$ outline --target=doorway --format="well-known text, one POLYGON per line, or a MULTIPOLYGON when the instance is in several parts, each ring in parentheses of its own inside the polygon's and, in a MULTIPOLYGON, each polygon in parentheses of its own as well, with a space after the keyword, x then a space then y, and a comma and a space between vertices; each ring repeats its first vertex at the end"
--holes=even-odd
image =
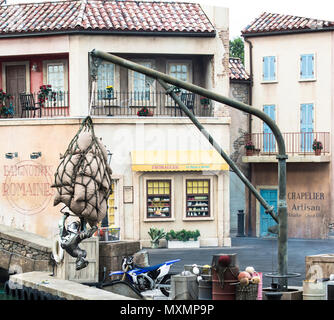
POLYGON ((6 68, 6 91, 10 94, 16 96, 20 93, 26 92, 26 66, 24 65, 7 65, 6 68))
MULTIPOLYGON (((260 207, 260 237, 275 237, 278 235, 268 232, 268 228, 277 224, 270 214, 265 213, 265 209, 261 204, 260 207)), ((260 193, 261 195, 269 205, 274 207, 274 211, 277 212, 278 193, 277 189, 260 189, 260 193)))

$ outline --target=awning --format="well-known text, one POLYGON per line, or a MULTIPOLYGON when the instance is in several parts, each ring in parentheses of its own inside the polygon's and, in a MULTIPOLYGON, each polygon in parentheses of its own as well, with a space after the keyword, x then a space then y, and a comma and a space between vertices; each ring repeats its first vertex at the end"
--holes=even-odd
POLYGON ((198 171, 229 170, 229 166, 216 150, 212 149, 213 150, 187 150, 183 151, 179 150, 135 150, 131 152, 132 162, 132 170, 135 171, 198 171))

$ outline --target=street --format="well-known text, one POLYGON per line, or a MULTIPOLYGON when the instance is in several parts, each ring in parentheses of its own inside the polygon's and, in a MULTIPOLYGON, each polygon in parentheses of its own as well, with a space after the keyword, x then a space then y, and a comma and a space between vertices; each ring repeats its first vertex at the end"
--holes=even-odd
MULTIPOLYGON (((231 248, 225 247, 208 247, 196 249, 147 249, 149 256, 149 261, 151 265, 178 258, 181 258, 180 262, 173 265, 170 271, 178 273, 183 271, 183 266, 189 264, 194 264, 203 265, 207 264, 211 265, 213 255, 223 253, 237 253, 237 261, 240 271, 244 269, 248 266, 253 266, 255 270, 264 274, 277 271, 277 239, 264 239, 249 237, 233 237, 231 248)), ((305 256, 327 253, 334 253, 334 239, 322 240, 288 239, 288 273, 301 273, 300 277, 288 279, 288 286, 302 286, 302 282, 305 278, 305 256)), ((263 287, 270 286, 271 278, 263 277, 263 287)))

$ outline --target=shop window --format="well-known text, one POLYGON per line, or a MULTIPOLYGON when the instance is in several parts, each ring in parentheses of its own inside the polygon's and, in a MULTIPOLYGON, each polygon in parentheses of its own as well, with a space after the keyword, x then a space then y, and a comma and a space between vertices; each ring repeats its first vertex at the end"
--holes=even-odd
POLYGON ((186 217, 210 217, 210 180, 186 180, 186 217))
POLYGON ((171 180, 147 180, 147 218, 171 218, 171 180))

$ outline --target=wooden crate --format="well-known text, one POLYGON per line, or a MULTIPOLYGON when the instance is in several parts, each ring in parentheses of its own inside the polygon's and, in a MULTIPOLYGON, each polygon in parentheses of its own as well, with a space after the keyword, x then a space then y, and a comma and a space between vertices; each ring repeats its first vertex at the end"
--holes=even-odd
POLYGON ((325 278, 329 278, 330 274, 334 274, 334 254, 320 254, 318 255, 306 256, 305 261, 306 268, 305 277, 306 280, 318 279, 325 278))
POLYGON ((99 262, 99 242, 98 237, 92 237, 82 241, 79 246, 82 249, 86 250, 87 254, 86 259, 89 263, 87 267, 80 270, 76 272, 76 258, 71 257, 68 253, 64 252, 64 257, 63 262, 56 267, 55 273, 56 277, 60 279, 73 281, 83 283, 83 282, 88 283, 98 282, 99 262))

